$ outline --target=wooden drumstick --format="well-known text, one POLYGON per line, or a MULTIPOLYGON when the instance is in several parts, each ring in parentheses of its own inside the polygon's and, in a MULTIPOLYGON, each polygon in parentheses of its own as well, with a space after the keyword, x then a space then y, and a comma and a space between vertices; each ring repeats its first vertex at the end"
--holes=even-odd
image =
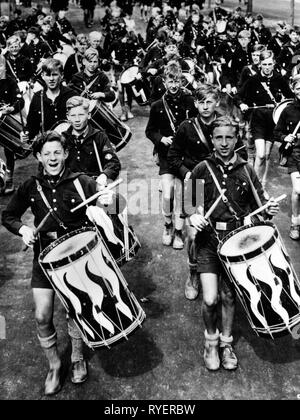
POLYGON ((110 184, 106 187, 103 190, 99 191, 92 196, 87 199, 81 203, 76 207, 70 210, 72 213, 84 206, 88 204, 96 199, 100 196, 106 193, 107 191, 112 189, 122 182, 123 182, 123 179, 118 179, 110 184))
MULTIPOLYGON (((249 218, 259 213, 260 213, 266 209, 270 206, 270 203, 268 201, 266 204, 260 207, 248 215, 247 218, 249 218)), ((286 198, 287 196, 286 194, 282 194, 282 195, 274 199, 275 202, 278 203, 286 198)))
MULTIPOLYGON (((44 225, 51 213, 51 211, 48 211, 47 213, 40 223, 34 230, 34 236, 36 237, 39 232, 44 225)), ((27 244, 24 249, 22 250, 26 252, 29 247, 27 244)))
MULTIPOLYGON (((25 124, 24 125, 24 120, 21 107, 19 108, 19 112, 21 123, 23 133, 24 132, 25 124)), ((19 94, 18 93, 17 98, 21 99, 23 97, 21 96, 23 95, 19 94)))
POLYGON ((100 172, 101 173, 103 173, 103 169, 101 163, 100 158, 97 147, 95 141, 93 141, 93 144, 96 157, 100 172))
MULTIPOLYGON (((208 219, 216 208, 219 203, 223 197, 226 190, 227 189, 222 189, 221 193, 217 199, 215 201, 210 208, 206 213, 204 217, 204 218, 208 220, 208 219)), ((200 207, 198 207, 197 209, 199 212, 200 208, 200 207)), ((198 230, 200 230, 195 227, 196 226, 190 225, 196 228, 198 230)))
POLYGON ((44 108, 43 97, 43 93, 44 91, 42 87, 40 95, 41 105, 41 132, 43 136, 44 134, 44 108))

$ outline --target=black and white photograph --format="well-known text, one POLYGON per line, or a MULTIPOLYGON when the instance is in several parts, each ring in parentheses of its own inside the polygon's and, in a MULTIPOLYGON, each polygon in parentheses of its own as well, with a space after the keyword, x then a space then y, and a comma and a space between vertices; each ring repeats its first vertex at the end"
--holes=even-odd
POLYGON ((0 400, 98 400, 98 415, 133 417, 160 415, 201 416, 203 401, 242 400, 300 400, 300 0, 13 0, 0 2, 0 400))

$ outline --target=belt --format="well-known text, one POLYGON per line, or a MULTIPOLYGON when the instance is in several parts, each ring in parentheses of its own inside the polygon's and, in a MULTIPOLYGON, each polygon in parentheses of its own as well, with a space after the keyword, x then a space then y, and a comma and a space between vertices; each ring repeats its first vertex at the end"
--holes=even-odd
POLYGON ((56 240, 59 236, 57 231, 53 231, 51 232, 40 232, 41 239, 42 238, 47 239, 51 239, 56 240))
POLYGON ((226 222, 222 222, 214 221, 212 223, 215 229, 221 231, 230 231, 236 229, 244 224, 243 223, 240 219, 239 221, 226 222))

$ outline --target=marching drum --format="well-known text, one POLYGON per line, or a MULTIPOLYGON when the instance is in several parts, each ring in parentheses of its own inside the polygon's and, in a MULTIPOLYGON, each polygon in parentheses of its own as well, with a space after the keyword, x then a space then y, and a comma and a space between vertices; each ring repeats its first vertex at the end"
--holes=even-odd
POLYGON ((129 67, 122 72, 120 77, 120 81, 121 85, 125 88, 131 88, 135 99, 138 104, 142 106, 148 105, 149 101, 149 90, 145 82, 140 78, 138 78, 139 71, 139 67, 134 65, 134 66, 129 67))
POLYGON ((300 283, 294 270, 277 228, 271 222, 261 222, 238 228, 225 237, 219 244, 218 253, 229 277, 236 289, 239 298, 245 310, 251 326, 258 335, 275 337, 273 335, 291 332, 292 328, 300 322, 300 283))
POLYGON ((291 99, 287 99, 277 104, 273 111, 273 120, 275 124, 277 124, 279 120, 280 116, 282 112, 286 107, 288 105, 292 103, 294 101, 291 99))
POLYGON ((78 327, 86 344, 92 348, 110 345, 127 336, 140 325, 145 318, 145 314, 129 287, 106 247, 94 228, 83 228, 67 234, 55 241, 42 252, 39 258, 40 265, 47 276, 59 298, 70 316, 78 327))
POLYGON ((0 118, 0 145, 9 150, 13 152, 19 159, 26 158, 31 152, 30 147, 21 142, 20 137, 20 133, 22 130, 22 126, 19 114, 11 115, 5 115, 0 118))
POLYGON ((119 267, 123 265, 130 260, 136 255, 138 251, 141 246, 139 241, 132 227, 127 224, 122 213, 120 214, 111 214, 107 217, 109 217, 111 221, 111 232, 106 225, 97 224, 97 227, 111 254, 119 267))
MULTIPOLYGON (((96 100, 91 100, 90 103, 91 120, 91 124, 96 128, 105 131, 110 141, 115 147, 117 151, 121 150, 128 143, 130 139, 132 134, 130 128, 125 124, 119 120, 112 110, 105 105, 100 103, 96 100)), ((55 131, 60 134, 68 130, 71 125, 70 121, 64 120, 55 124, 51 129, 55 131)))
POLYGON ((6 166, 5 162, 1 159, 0 160, 0 191, 1 191, 5 188, 6 180, 6 166))
POLYGON ((129 141, 132 135, 130 128, 125 124, 119 120, 115 113, 110 109, 103 102, 99 102, 96 100, 91 100, 90 102, 91 122, 95 127, 105 131, 110 141, 115 147, 117 151, 121 150, 129 141))

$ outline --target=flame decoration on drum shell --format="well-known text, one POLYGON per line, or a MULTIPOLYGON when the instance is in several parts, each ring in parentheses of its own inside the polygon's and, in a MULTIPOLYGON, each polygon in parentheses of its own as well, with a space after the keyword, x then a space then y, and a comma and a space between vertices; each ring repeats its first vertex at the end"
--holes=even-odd
POLYGON ((76 324, 80 330, 83 334, 85 337, 84 329, 86 333, 87 333, 95 340, 95 336, 93 332, 85 322, 82 315, 82 307, 80 302, 77 296, 75 295, 77 299, 77 308, 75 311, 74 307, 76 305, 73 299, 72 303, 69 298, 60 290, 56 287, 54 282, 52 282, 52 285, 54 289, 58 295, 61 301, 65 307, 67 311, 69 316, 76 322, 76 324), (74 305, 71 304, 73 303, 74 305))
MULTIPOLYGON (((64 281, 66 285, 69 289, 78 299, 80 303, 81 307, 81 311, 76 311, 76 314, 82 314, 83 318, 87 319, 91 318, 91 314, 93 314, 95 320, 112 334, 114 334, 114 328, 111 322, 106 318, 98 305, 93 303, 88 293, 75 287, 68 282, 66 277, 67 275, 65 272, 64 277, 64 281)), ((97 297, 98 297, 102 296, 103 299, 103 294, 102 289, 99 296, 99 290, 97 290, 97 297)), ((90 332, 89 333, 91 336, 90 332)))
MULTIPOLYGON (((254 282, 259 286, 260 282, 268 286, 271 290, 271 295, 270 299, 270 304, 272 308, 281 318, 284 322, 288 329, 290 316, 289 315, 282 305, 281 300, 281 296, 283 289, 282 280, 276 275, 274 271, 274 275, 273 282, 268 281, 263 278, 259 279, 252 274, 250 270, 251 270, 251 265, 247 269, 247 274, 248 278, 254 282)), ((269 258, 270 265, 272 266, 274 270, 274 266, 269 258)), ((266 322, 265 319, 263 325, 265 326, 266 322)))
POLYGON ((259 303, 261 299, 261 292, 257 290, 257 288, 253 283, 251 280, 252 277, 250 273, 250 267, 248 267, 246 272, 248 280, 244 277, 241 276, 238 280, 239 285, 240 285, 248 292, 249 296, 250 306, 253 313, 256 317, 267 330, 268 326, 266 321, 259 311, 258 306, 259 303))
MULTIPOLYGON (((289 285, 289 287, 292 299, 297 303, 298 307, 300 307, 300 295, 297 293, 295 285, 294 276, 293 272, 290 267, 290 258, 284 251, 284 249, 282 249, 282 252, 287 263, 286 272, 284 270, 280 269, 280 270, 282 273, 282 275, 286 275, 287 274, 289 285)), ((298 289, 299 294, 300 292, 299 283, 297 283, 298 289)))

